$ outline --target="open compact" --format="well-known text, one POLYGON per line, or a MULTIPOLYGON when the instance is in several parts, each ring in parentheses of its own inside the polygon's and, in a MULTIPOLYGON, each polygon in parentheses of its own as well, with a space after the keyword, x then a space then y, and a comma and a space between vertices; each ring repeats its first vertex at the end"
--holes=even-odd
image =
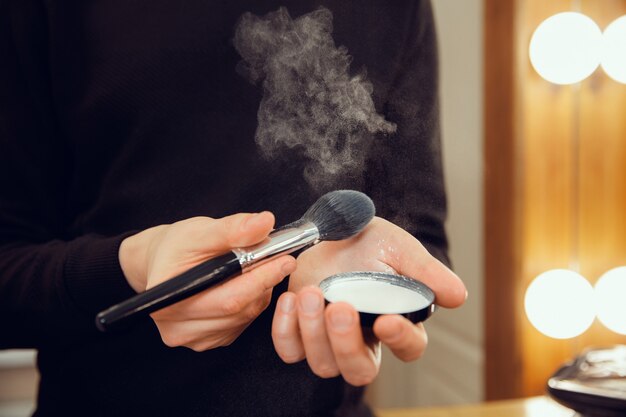
POLYGON ((371 327, 378 316, 384 314, 398 314, 403 316, 415 323, 426 320, 435 310, 435 296, 433 291, 423 283, 405 276, 379 272, 359 271, 338 274, 328 277, 319 284, 327 303, 343 301, 349 303, 359 312, 361 325, 365 327, 371 327))

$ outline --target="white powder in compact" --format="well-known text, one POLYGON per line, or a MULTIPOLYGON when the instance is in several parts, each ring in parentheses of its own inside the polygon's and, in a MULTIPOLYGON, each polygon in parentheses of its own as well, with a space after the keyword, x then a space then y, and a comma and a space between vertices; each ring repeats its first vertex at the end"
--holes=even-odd
POLYGON ((372 280, 349 280, 347 281, 334 283, 325 290, 324 296, 330 302, 344 301, 354 306, 357 311, 366 313, 381 314, 401 314, 420 310, 429 306, 430 302, 427 298, 417 292, 407 288, 380 281, 372 280))

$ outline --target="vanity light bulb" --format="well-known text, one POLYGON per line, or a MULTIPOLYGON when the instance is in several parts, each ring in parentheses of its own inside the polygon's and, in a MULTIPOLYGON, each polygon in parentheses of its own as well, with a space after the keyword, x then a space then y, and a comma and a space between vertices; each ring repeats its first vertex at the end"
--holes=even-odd
POLYGON ((558 339, 566 339, 580 335, 590 327, 595 317, 594 290, 590 283, 581 275, 573 271, 562 269, 557 269, 543 272, 535 278, 527 289, 524 302, 526 314, 529 320, 536 329, 547 336, 558 339))
POLYGON ((600 63, 602 32, 594 21, 581 13, 571 12, 564 12, 552 16, 542 22, 533 33, 529 47, 529 54, 531 63, 535 69, 543 78, 552 83, 564 85, 578 83, 593 73, 600 63))
POLYGON ((595 286, 595 292, 597 308, 597 315, 600 322, 611 330, 622 335, 626 335, 626 266, 622 266, 611 270, 605 273, 597 282, 595 286))
POLYGON ((601 65, 604 71, 609 77, 618 82, 626 84, 626 14, 612 22, 605 30, 603 34, 602 45, 601 65))

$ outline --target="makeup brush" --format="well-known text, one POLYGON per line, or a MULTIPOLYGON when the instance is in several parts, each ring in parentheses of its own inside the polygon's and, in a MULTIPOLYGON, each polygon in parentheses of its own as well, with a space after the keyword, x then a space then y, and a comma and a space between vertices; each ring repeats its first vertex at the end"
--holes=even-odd
POLYGON ((370 198, 361 192, 350 190, 336 190, 328 193, 319 198, 306 212, 302 218, 271 233, 265 241, 251 247, 234 249, 229 253, 207 260, 183 273, 101 312, 96 316, 96 325, 100 331, 105 331, 136 318, 141 317, 185 299, 230 278, 247 271, 278 256, 305 249, 322 241, 333 241, 346 239, 357 234, 368 224, 375 214, 375 208, 370 198))

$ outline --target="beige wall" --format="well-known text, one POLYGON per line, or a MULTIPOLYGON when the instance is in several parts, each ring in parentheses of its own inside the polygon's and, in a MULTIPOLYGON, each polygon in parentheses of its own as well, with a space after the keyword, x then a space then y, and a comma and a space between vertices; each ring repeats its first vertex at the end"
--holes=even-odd
POLYGON ((31 350, 7 350, 5 351, 0 351, 0 416, 5 417, 22 417, 29 416, 32 412, 34 405, 38 375, 34 367, 35 359, 35 352, 31 350))
POLYGON ((398 362, 386 351, 380 376, 369 392, 370 402, 379 407, 402 407, 426 405, 476 402, 483 398, 483 348, 482 291, 483 287, 482 250, 482 9, 482 0, 432 0, 439 33, 443 143, 446 180, 449 202, 449 220, 447 226, 451 247, 451 255, 455 271, 464 279, 469 291, 468 301, 462 308, 455 310, 439 310, 426 324, 429 336, 429 346, 424 357, 416 363, 406 364, 398 362))

